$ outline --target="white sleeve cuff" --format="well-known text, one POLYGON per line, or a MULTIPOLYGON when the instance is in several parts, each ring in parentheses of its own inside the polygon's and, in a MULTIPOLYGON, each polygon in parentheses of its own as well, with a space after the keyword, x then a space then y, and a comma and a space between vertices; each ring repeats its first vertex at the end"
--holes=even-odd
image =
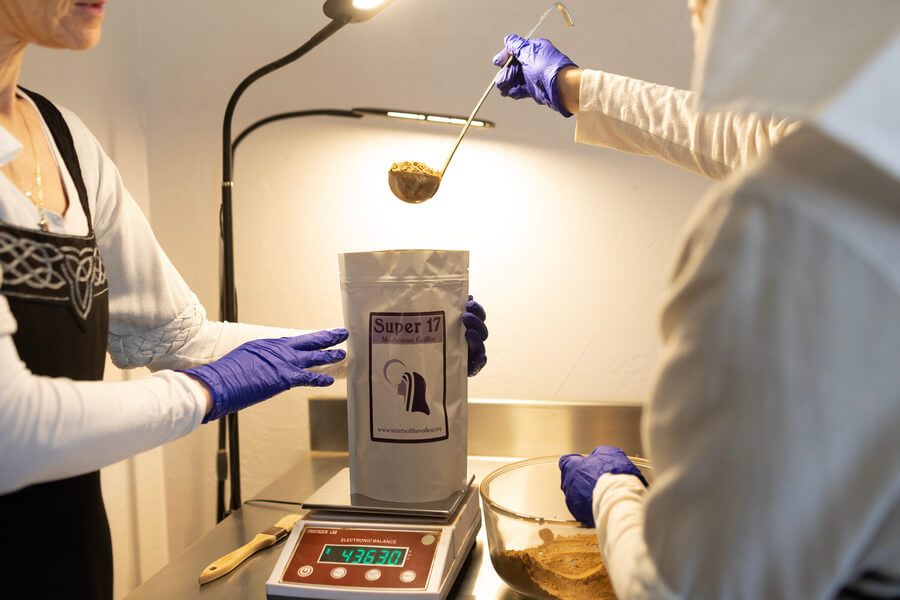
POLYGON ((198 332, 206 319, 205 309, 197 301, 187 306, 175 319, 159 327, 142 331, 131 335, 118 335, 110 332, 108 340, 108 349, 114 364, 120 368, 132 368, 146 366, 163 357, 174 355, 198 332))
POLYGON ((599 545, 614 588, 619 600, 677 600, 678 598, 660 578, 655 565, 649 555, 644 538, 644 506, 646 489, 636 476, 623 474, 605 474, 599 478, 593 493, 593 508, 599 545))

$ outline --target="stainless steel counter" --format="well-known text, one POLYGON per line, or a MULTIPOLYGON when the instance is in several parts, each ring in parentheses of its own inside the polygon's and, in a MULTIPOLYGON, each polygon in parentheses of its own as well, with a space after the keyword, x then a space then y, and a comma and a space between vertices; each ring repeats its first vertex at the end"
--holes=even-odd
MULTIPOLYGON (((186 599, 190 598, 260 600, 266 599, 265 584, 283 547, 283 542, 255 554, 232 572, 201 587, 198 582, 199 575, 209 563, 244 544, 288 513, 303 511, 296 505, 262 502, 263 499, 301 503, 343 467, 348 466, 346 427, 346 403, 338 399, 311 399, 310 412, 313 449, 275 481, 216 526, 128 596, 128 600, 186 599)), ((469 400, 469 452, 469 469, 477 483, 492 470, 518 458, 499 458, 495 456, 522 457, 589 451, 598 444, 622 446, 629 454, 641 455, 639 435, 640 407, 632 405, 611 405, 469 400)), ((488 553, 485 530, 482 526, 473 549, 448 597, 461 600, 521 600, 521 596, 506 586, 493 570, 488 553)))
MULTIPOLYGON (((128 600, 188 599, 186 598, 261 600, 266 598, 265 583, 283 547, 283 542, 255 554, 232 572, 201 587, 198 582, 199 573, 212 561, 246 543, 256 534, 273 525, 279 519, 290 512, 304 512, 295 506, 250 500, 129 595, 128 600)), ((347 454, 313 452, 302 459, 260 494, 258 498, 301 502, 348 463, 347 454)), ((483 526, 476 539, 476 543, 448 597, 462 600, 517 599, 522 597, 504 585, 492 568, 487 551, 487 542, 483 526)), ((469 462, 470 473, 474 474, 477 482, 495 468, 514 459, 491 459, 472 457, 469 462)))

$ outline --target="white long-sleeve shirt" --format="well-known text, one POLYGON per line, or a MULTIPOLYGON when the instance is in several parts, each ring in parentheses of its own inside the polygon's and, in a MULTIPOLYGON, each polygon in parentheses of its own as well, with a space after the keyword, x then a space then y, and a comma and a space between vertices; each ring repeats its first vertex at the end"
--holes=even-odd
MULTIPOLYGON (((302 333, 294 330, 207 321, 205 311, 160 247, 140 209, 124 186, 117 169, 85 125, 71 111, 61 110, 72 133, 86 187, 97 240, 108 278, 110 318, 109 351, 115 364, 123 368, 145 366, 157 372, 129 382, 87 382, 33 375, 19 358, 12 338, 17 326, 5 297, 0 298, 0 494, 31 484, 89 472, 194 431, 204 416, 207 401, 201 387, 187 375, 168 370, 189 368, 217 359, 243 342, 263 337, 277 337, 302 333)), ((38 210, 6 176, 0 176, 0 221, 36 230, 38 210)), ((62 168, 60 173, 70 201, 65 216, 48 213, 50 230, 62 234, 87 235, 89 226, 70 175, 62 168)), ((0 165, 10 161, 21 151, 21 143, 0 127, 0 165)), ((59 166, 64 164, 45 124, 43 130, 59 166)))
POLYGON ((601 71, 583 70, 580 90, 580 105, 576 125, 575 141, 663 159, 686 169, 714 179, 722 179, 746 164, 799 127, 799 123, 789 119, 737 113, 701 113, 696 110, 694 92, 651 83, 601 71))
MULTIPOLYGON (((598 539, 619 599, 831 599, 846 585, 875 598, 900 598, 900 370, 895 366, 900 352, 900 242, 900 180, 812 128, 801 128, 772 148, 748 140, 773 129, 754 116, 722 122, 723 117, 695 115, 678 91, 609 75, 611 94, 633 93, 642 106, 618 107, 608 99, 581 97, 589 112, 579 112, 579 138, 659 157, 712 176, 749 165, 704 197, 688 225, 661 315, 665 355, 644 420, 644 439, 656 476, 648 492, 633 476, 602 475, 593 492, 598 539), (714 148, 744 148, 736 162, 714 148), (731 130, 707 127, 712 123, 731 123, 731 130), (733 141, 709 140, 718 135, 733 141)), ((606 81, 607 75, 591 76, 586 82, 606 81)))

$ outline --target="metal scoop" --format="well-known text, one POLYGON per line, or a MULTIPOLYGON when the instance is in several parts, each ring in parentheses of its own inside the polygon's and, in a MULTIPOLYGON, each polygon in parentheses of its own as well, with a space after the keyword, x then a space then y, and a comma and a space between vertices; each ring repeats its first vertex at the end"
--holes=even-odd
MULTIPOLYGON (((420 172, 426 170, 420 168, 413 171, 404 170, 392 167, 389 171, 389 185, 395 196, 405 202, 415 204, 423 202, 431 198, 436 192, 451 160, 462 139, 468 130, 473 119, 494 86, 499 70, 494 76, 469 116, 441 170, 437 171, 426 167, 427 170, 436 173, 420 172)), ((543 14, 540 19, 525 38, 529 40, 553 8, 558 8, 569 27, 575 26, 568 10, 562 2, 554 2, 543 14)), ((500 70, 509 66, 515 57, 511 55, 500 70)), ((421 163, 411 163, 417 165, 426 166, 421 163)))

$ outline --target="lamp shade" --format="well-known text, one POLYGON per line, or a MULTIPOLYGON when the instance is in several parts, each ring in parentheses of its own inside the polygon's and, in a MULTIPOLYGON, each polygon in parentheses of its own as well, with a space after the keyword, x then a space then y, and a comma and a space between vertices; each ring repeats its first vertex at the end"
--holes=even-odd
POLYGON ((323 8, 324 12, 329 18, 352 23, 365 21, 373 17, 385 7, 393 2, 393 0, 326 0, 323 8))
MULTIPOLYGON (((445 124, 457 126, 464 126, 467 121, 466 116, 433 113, 429 111, 417 111, 403 110, 388 108, 353 108, 352 112, 360 115, 384 117, 429 123, 445 124)), ((491 128, 495 127, 495 122, 486 120, 472 120, 471 127, 491 128)))

